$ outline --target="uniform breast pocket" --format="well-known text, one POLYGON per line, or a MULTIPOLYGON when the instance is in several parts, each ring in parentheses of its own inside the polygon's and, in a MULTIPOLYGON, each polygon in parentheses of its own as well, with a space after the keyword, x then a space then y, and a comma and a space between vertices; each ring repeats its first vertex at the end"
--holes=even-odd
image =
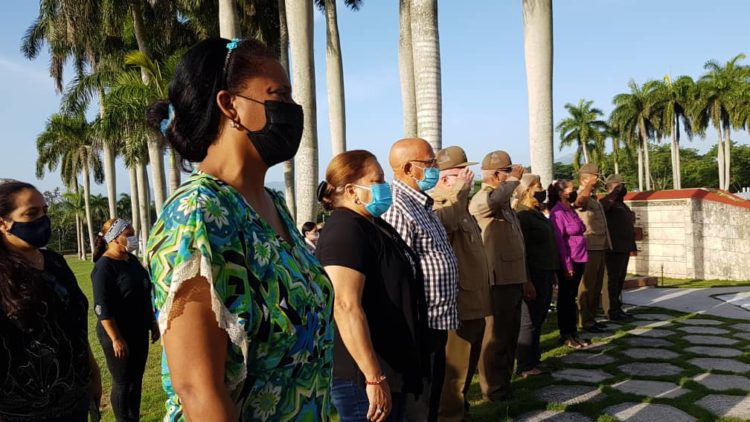
POLYGON ((463 217, 459 223, 459 227, 462 233, 472 242, 481 241, 481 232, 477 224, 472 217, 463 217))

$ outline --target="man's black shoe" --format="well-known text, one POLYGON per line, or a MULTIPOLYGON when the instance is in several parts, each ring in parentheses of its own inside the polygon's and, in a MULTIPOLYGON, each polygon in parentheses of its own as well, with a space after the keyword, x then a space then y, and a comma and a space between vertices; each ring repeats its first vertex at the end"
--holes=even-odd
POLYGON ((621 311, 620 310, 619 315, 625 318, 626 320, 630 320, 635 319, 635 316, 624 311, 621 311))
POLYGON ((596 327, 602 330, 605 330, 609 327, 605 324, 601 323, 598 323, 594 324, 596 327))
POLYGON ((615 322, 620 321, 625 321, 629 319, 628 317, 620 313, 618 313, 608 318, 610 322, 611 321, 615 322))

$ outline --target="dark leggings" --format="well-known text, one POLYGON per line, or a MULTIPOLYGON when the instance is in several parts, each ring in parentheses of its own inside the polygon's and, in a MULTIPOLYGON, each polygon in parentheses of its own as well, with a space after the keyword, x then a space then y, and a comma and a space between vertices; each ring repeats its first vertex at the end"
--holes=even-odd
POLYGON ((116 359, 112 342, 101 324, 97 324, 97 334, 104 353, 109 371, 112 377, 111 403, 117 422, 124 422, 139 421, 142 385, 142 380, 148 354, 148 330, 136 335, 122 333, 128 347, 128 356, 123 359, 116 359))
POLYGON ((576 302, 580 282, 584 272, 586 263, 573 263, 574 276, 570 280, 566 278, 566 272, 563 270, 558 273, 558 295, 557 299, 558 323, 561 337, 570 336, 577 334, 578 309, 576 302))

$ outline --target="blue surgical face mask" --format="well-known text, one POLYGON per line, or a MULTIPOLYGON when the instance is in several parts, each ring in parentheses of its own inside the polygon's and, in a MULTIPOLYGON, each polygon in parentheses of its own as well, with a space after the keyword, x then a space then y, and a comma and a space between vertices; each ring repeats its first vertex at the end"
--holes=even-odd
POLYGON ((365 208, 372 217, 379 217, 389 209, 392 203, 392 197, 390 185, 387 183, 380 183, 367 186, 357 185, 353 185, 357 187, 371 191, 371 201, 365 205, 365 208))
POLYGON ((424 192, 428 191, 434 188, 437 184, 440 176, 440 172, 438 168, 430 167, 424 167, 414 166, 423 169, 423 177, 421 180, 417 180, 417 184, 421 191, 424 192))

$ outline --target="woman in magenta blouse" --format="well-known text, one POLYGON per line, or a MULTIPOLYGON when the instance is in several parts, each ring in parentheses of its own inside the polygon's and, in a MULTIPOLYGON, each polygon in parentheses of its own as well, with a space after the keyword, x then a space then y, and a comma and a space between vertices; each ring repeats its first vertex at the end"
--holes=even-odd
POLYGON ((575 202, 577 193, 574 189, 573 182, 566 180, 559 180, 554 182, 549 186, 548 191, 550 214, 549 218, 553 224, 558 253, 560 257, 561 269, 558 274, 558 297, 557 301, 558 315, 558 323, 561 337, 560 341, 570 347, 578 349, 591 343, 579 338, 577 332, 577 321, 578 317, 576 301, 579 286, 588 258, 586 241, 584 234, 586 227, 572 206, 575 202))

